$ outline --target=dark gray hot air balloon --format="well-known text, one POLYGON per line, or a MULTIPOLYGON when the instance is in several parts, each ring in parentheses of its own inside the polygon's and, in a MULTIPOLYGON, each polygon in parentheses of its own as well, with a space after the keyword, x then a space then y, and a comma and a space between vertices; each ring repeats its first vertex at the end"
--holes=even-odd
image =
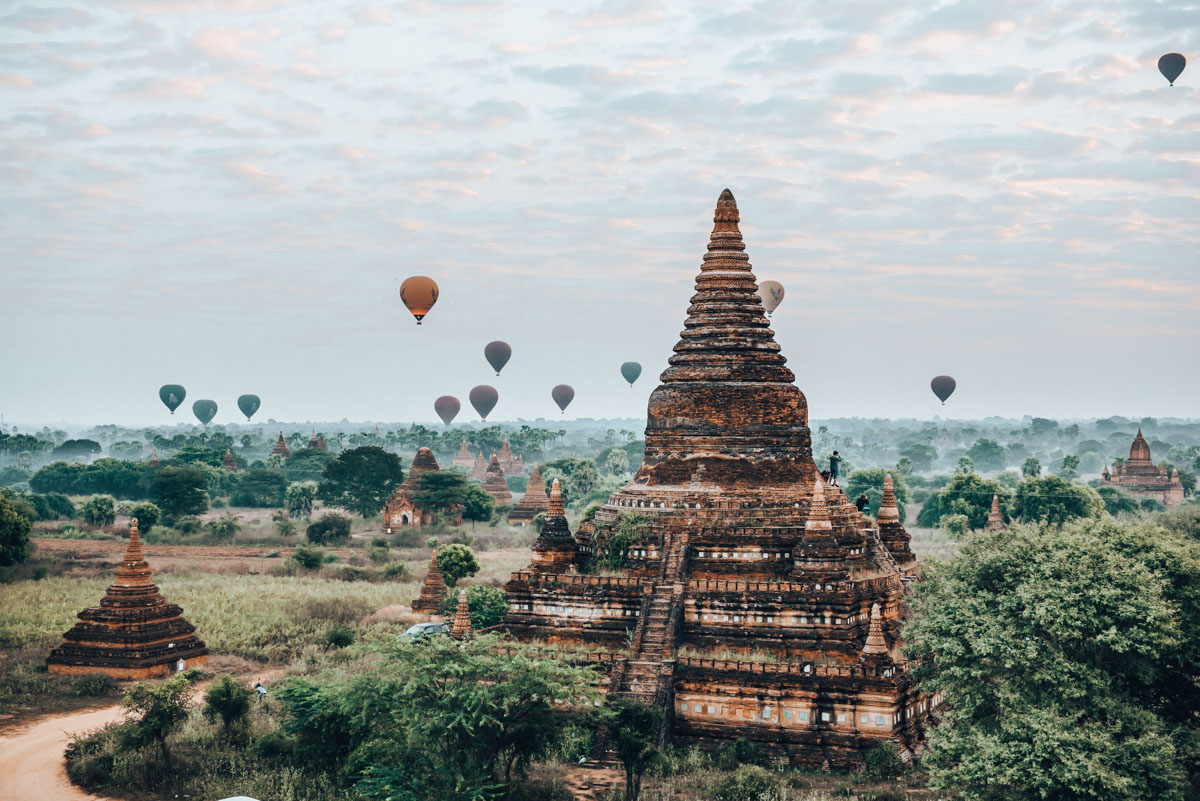
POLYGON ((193 412, 197 419, 204 425, 208 425, 215 416, 218 410, 218 406, 216 402, 208 399, 202 399, 194 402, 193 407, 193 412))
POLYGON ((259 396, 251 394, 243 394, 237 400, 237 404, 242 413, 245 415, 248 421, 257 412, 260 407, 261 403, 259 396))
POLYGON ((500 341, 492 341, 486 345, 484 351, 485 357, 495 371, 497 376, 511 357, 512 353, 511 347, 506 342, 500 341))
POLYGON ((561 384, 554 387, 551 392, 554 401, 559 406, 560 410, 565 412, 565 408, 571 403, 575 395, 575 390, 569 385, 561 384))
POLYGON ((956 380, 948 375, 935 376, 931 381, 931 388, 933 392, 941 401, 943 405, 948 398, 952 395, 956 387, 956 380))
POLYGON ((625 362, 620 366, 620 371, 625 380, 632 386, 639 377, 642 371, 642 366, 636 362, 625 362))
POLYGON ((472 405, 480 416, 482 420, 486 421, 488 415, 493 409, 498 401, 498 393, 496 389, 488 385, 480 385, 473 388, 469 394, 469 399, 472 405))
POLYGON ((1182 55, 1178 53, 1168 53, 1159 58, 1158 67, 1162 75, 1169 81, 1169 85, 1173 86, 1174 82, 1184 70, 1186 66, 1186 58, 1182 55))
POLYGON ((184 386, 173 384, 162 385, 159 391, 160 400, 166 405, 171 414, 181 405, 187 395, 184 386))
POLYGON ((447 395, 436 399, 434 405, 436 412, 448 428, 461 409, 461 403, 456 397, 447 395))

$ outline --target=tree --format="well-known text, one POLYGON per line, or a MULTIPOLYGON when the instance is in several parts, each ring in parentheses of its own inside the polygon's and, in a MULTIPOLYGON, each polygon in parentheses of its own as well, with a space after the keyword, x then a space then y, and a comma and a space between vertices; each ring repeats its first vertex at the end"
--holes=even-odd
POLYGON ((295 678, 277 692, 284 705, 286 731, 295 739, 297 757, 305 763, 323 765, 357 781, 355 792, 366 799, 403 799, 407 801, 464 801, 502 796, 508 784, 520 777, 532 760, 555 742, 568 721, 554 701, 590 706, 598 697, 592 670, 548 657, 535 646, 515 645, 490 634, 460 643, 445 637, 414 643, 397 639, 380 646, 380 656, 367 676, 323 686, 295 678))
POLYGON ((869 510, 872 515, 877 515, 882 498, 885 478, 892 473, 894 493, 900 513, 901 523, 905 518, 904 505, 911 500, 911 494, 902 474, 894 473, 883 468, 869 468, 854 471, 845 479, 845 495, 853 501, 861 494, 866 494, 869 502, 869 510))
POLYGON ((285 500, 285 494, 288 487, 288 480, 281 472, 267 469, 251 469, 240 474, 234 491, 231 498, 231 505, 238 506, 260 508, 283 507, 285 500))
POLYGON ((286 488, 284 503, 289 516, 295 518, 307 518, 311 516, 319 485, 311 481, 305 481, 292 484, 286 488))
POLYGON ((1040 476, 1041 470, 1041 466, 1038 459, 1032 456, 1025 459, 1022 465, 1021 471, 1023 476, 1027 478, 1036 478, 1040 476))
POLYGON ((51 453, 52 458, 73 461, 85 460, 95 454, 101 453, 102 447, 98 442, 88 439, 70 439, 55 447, 51 453))
MULTIPOLYGON (((508 596, 502 588, 483 585, 473 585, 466 588, 469 614, 472 626, 477 631, 499 625, 509 611, 508 596)), ((448 593, 441 603, 441 613, 448 619, 452 620, 456 614, 458 599, 457 593, 448 593)))
POLYGON ((1116 516, 1122 514, 1133 514, 1140 511, 1141 507, 1137 500, 1127 492, 1115 486, 1101 486, 1095 490, 1102 500, 1106 511, 1111 515, 1116 516))
POLYGON ((130 516, 138 520, 140 530, 144 531, 148 531, 162 519, 162 513, 160 508, 155 504, 151 502, 141 502, 133 505, 130 510, 130 516))
POLYGON ((318 545, 329 545, 347 542, 351 533, 351 523, 350 519, 342 515, 332 513, 323 515, 320 520, 309 524, 306 530, 306 539, 311 543, 318 545))
POLYGON ((552 483, 554 478, 558 478, 565 497, 572 501, 583 500, 599 485, 599 474, 593 461, 588 459, 562 458, 546 462, 539 467, 540 473, 548 487, 552 483))
POLYGON ((208 527, 214 537, 223 540, 232 539, 237 533, 241 531, 241 526, 235 516, 231 514, 226 514, 218 520, 210 521, 208 527))
POLYGON ((29 536, 32 526, 32 520, 29 516, 19 513, 9 496, 0 491, 0 566, 9 566, 25 561, 29 555, 29 536))
POLYGON ((989 471, 998 471, 1004 469, 1007 463, 1007 453, 1004 447, 994 440, 980 438, 968 449, 966 454, 980 470, 989 471))
POLYGON ((462 507, 469 487, 468 481, 464 475, 455 471, 431 471, 418 474, 415 488, 410 495, 414 503, 440 516, 462 507))
POLYGON ((915 468, 913 462, 907 457, 902 457, 897 461, 896 468, 896 473, 902 476, 908 476, 913 474, 915 468))
POLYGON ((476 522, 483 522, 491 519, 495 511, 496 506, 494 498, 479 486, 472 484, 468 488, 462 502, 464 519, 472 522, 472 529, 476 522))
POLYGON ((919 472, 928 472, 932 467, 937 455, 936 449, 928 443, 920 442, 909 442, 901 445, 898 452, 900 458, 907 458, 912 464, 915 470, 919 472))
POLYGON ((317 448, 304 448, 293 453, 283 464, 282 469, 288 480, 293 482, 316 481, 320 480, 327 465, 334 460, 334 456, 327 451, 317 448))
POLYGON ((1023 482, 1017 491, 1014 503, 1014 516, 1024 522, 1046 522, 1057 526, 1071 519, 1086 517, 1097 517, 1105 511, 1104 501, 1096 491, 1089 487, 1074 485, 1061 476, 1051 475, 1046 477, 1023 482))
POLYGON ((973 474, 975 470, 973 460, 968 456, 964 455, 957 460, 956 472, 960 474, 973 474))
POLYGON ((204 464, 213 467, 221 467, 224 461, 224 448, 193 445, 188 445, 175 452, 169 460, 171 464, 178 465, 204 464))
POLYGON ((98 495, 87 500, 80 508, 80 516, 87 525, 96 527, 111 526, 115 521, 115 502, 111 496, 98 495))
POLYGON ((1003 508, 1008 505, 1010 494, 998 481, 984 479, 973 473, 955 473, 944 488, 925 502, 917 518, 918 526, 936 527, 945 515, 962 514, 967 516, 970 528, 979 529, 985 525, 990 511, 993 494, 999 494, 1003 508))
POLYGON ((651 707, 626 697, 618 697, 608 702, 608 729, 625 774, 625 801, 635 801, 639 798, 642 778, 645 772, 660 756, 656 746, 658 734, 662 724, 662 712, 656 707, 651 707))
POLYGON ((149 483, 149 495, 151 500, 163 510, 165 520, 172 521, 178 516, 204 513, 208 506, 208 497, 205 491, 207 484, 206 474, 200 469, 195 467, 166 466, 152 471, 149 483))
POLYGON ((437 562, 439 570, 447 587, 453 588, 461 578, 473 576, 480 570, 480 565, 476 556, 467 546, 460 544, 452 544, 441 548, 437 552, 437 562))
POLYGON ((191 686, 186 674, 179 674, 167 680, 156 684, 139 682, 128 689, 124 697, 124 706, 127 720, 122 729, 122 738, 127 748, 138 749, 157 743, 164 761, 169 765, 171 760, 168 744, 169 737, 177 731, 189 717, 191 702, 191 686))
POLYGON ((226 674, 213 682, 208 688, 205 694, 205 704, 202 711, 205 718, 211 722, 221 721, 223 732, 228 735, 245 726, 251 705, 252 691, 231 675, 226 674))
POLYGON ((1079 474, 1080 456, 1069 454, 1063 456, 1061 465, 1057 473, 1058 476, 1068 480, 1076 478, 1079 474))
POLYGON ((1178 801, 1184 797, 1187 769, 1195 770, 1194 717, 1200 710, 1200 591, 1200 545, 1150 525, 1123 526, 1110 520, 1089 519, 1059 527, 1019 525, 968 540, 951 562, 935 564, 917 588, 912 602, 913 618, 905 627, 906 653, 916 664, 914 675, 925 693, 942 692, 949 703, 941 708, 942 723, 932 731, 925 759, 936 788, 950 788, 971 801, 1007 801, 1018 798, 1130 800, 1155 798, 1178 801))
POLYGON ((326 466, 318 491, 318 497, 326 503, 342 507, 366 517, 377 514, 391 494, 404 478, 399 457, 375 446, 363 446, 346 451, 326 466))

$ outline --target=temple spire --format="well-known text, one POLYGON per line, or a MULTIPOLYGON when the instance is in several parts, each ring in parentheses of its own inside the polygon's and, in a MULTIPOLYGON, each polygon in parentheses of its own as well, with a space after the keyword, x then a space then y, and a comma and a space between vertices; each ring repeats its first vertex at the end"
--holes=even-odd
POLYGON ((885 477, 883 487, 883 496, 878 511, 877 520, 882 521, 899 521, 899 512, 896 501, 894 491, 894 484, 891 475, 887 474, 885 477))
POLYGON ((549 504, 547 512, 547 517, 564 517, 565 513, 561 487, 558 478, 554 478, 551 487, 549 498, 549 504))
POLYGON ((998 494, 994 492, 990 511, 985 526, 985 531, 990 531, 999 529, 1004 527, 1004 523, 999 501, 998 494))
POLYGON ((877 602, 872 605, 870 617, 870 627, 861 655, 865 657, 874 656, 887 656, 889 652, 882 628, 882 616, 880 606, 877 602))
POLYGON ((463 589, 459 591, 457 609, 450 636, 457 640, 463 640, 470 636, 474 633, 470 617, 466 590, 463 589))
POLYGON ((832 532, 832 527, 826 497, 825 484, 818 478, 813 493, 808 518, 805 524, 806 535, 810 537, 815 536, 830 537, 832 532))
POLYGON ((437 562, 437 551, 435 547, 432 554, 429 568, 421 590, 419 598, 414 600, 411 605, 414 612, 424 612, 430 614, 437 613, 446 592, 446 587, 437 562))

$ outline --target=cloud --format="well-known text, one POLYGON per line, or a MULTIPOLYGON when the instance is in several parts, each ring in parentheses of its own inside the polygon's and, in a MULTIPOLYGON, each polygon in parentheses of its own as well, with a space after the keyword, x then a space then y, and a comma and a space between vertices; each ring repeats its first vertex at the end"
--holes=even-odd
POLYGON ((39 7, 25 6, 10 14, 0 17, 0 26, 8 25, 31 32, 44 34, 74 28, 84 27, 92 23, 95 18, 89 13, 81 9, 65 7, 39 7))

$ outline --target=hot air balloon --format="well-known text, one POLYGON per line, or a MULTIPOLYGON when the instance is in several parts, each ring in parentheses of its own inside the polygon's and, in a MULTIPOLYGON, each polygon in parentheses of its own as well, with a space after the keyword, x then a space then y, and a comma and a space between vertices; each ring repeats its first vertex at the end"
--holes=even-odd
POLYGON ((496 389, 488 385, 480 385, 473 388, 469 394, 469 400, 476 411, 480 416, 482 420, 486 421, 488 415, 493 409, 498 401, 498 393, 496 389))
POLYGON ((620 370, 623 377, 632 387, 642 372, 642 366, 636 362, 626 362, 621 365, 620 370))
POLYGON ((402 301, 417 320, 419 326, 423 319, 437 301, 439 294, 438 284, 432 279, 424 276, 413 276, 406 279, 400 287, 400 294, 402 301))
POLYGON ((218 405, 215 401, 204 399, 194 401, 193 408, 193 413, 203 425, 209 424, 216 414, 218 409, 218 405))
POLYGON ((257 395, 249 394, 243 394, 237 400, 237 404, 242 413, 245 415, 248 421, 257 411, 260 407, 261 403, 260 399, 257 395))
POLYGON ((1186 60, 1184 56, 1178 53, 1168 53, 1159 58, 1158 67, 1162 75, 1169 81, 1169 85, 1173 86, 1174 82, 1184 70, 1186 65, 1186 60))
POLYGON ((449 427, 451 423, 461 409, 460 401, 454 396, 445 395, 435 399, 434 406, 436 412, 446 426, 449 427))
POLYGON ((159 394, 160 399, 167 407, 171 414, 181 405, 186 396, 186 391, 183 386, 174 384, 168 384, 160 387, 159 394))
POLYGON ((486 345, 484 351, 485 357, 495 371, 497 376, 509 360, 512 354, 511 348, 506 342, 500 341, 493 341, 486 345))
POLYGON ((758 294, 767 313, 769 317, 783 300, 785 293, 784 287, 778 281, 768 280, 759 284, 758 289, 758 294))
POLYGON ((571 386, 564 384, 554 386, 551 393, 553 399, 560 409, 560 411, 565 411, 565 409, 573 400, 575 392, 571 386))
POLYGON ((948 398, 952 395, 956 387, 956 382, 954 378, 946 375, 937 376, 931 380, 931 388, 934 394, 941 400, 943 405, 948 398))

